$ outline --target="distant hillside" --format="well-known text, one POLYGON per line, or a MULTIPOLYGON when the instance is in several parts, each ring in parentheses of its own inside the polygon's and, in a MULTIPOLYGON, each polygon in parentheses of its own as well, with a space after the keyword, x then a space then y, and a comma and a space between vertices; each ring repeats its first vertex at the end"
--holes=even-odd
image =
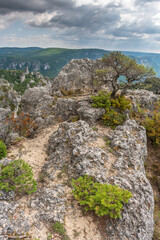
POLYGON ((45 49, 39 48, 0 48, 0 69, 1 69, 24 70, 27 66, 28 67, 30 72, 34 71, 38 71, 44 75, 49 76, 56 77, 59 72, 62 68, 65 65, 72 59, 76 59, 89 58, 95 60, 102 57, 108 51, 97 49, 73 49, 53 48, 49 48, 45 49))
POLYGON ((35 73, 27 71, 17 70, 9 70, 1 69, 0 72, 0 83, 6 81, 10 82, 9 83, 13 88, 13 89, 21 94, 23 94, 26 89, 31 88, 35 86, 43 86, 47 84, 50 80, 49 77, 43 77, 40 73, 36 72, 35 73))
POLYGON ((128 56, 135 59, 139 64, 144 64, 146 66, 151 66, 155 69, 157 77, 160 77, 160 54, 150 53, 134 52, 126 52, 124 51, 123 53, 128 56))
MULTIPOLYGON (((62 68, 65 65, 72 59, 76 59, 89 58, 95 60, 104 56, 108 51, 99 49, 76 49, 54 48, 47 48, 45 49, 41 48, 37 48, 31 47, 33 48, 0 48, 0 69, 24 70, 28 66, 30 72, 37 71, 41 73, 46 76, 55 77, 59 72, 62 68)), ((146 65, 153 66, 157 73, 157 77, 160 77, 160 54, 145 53, 135 52, 122 52, 132 58, 135 58, 138 63, 141 63, 146 65)))

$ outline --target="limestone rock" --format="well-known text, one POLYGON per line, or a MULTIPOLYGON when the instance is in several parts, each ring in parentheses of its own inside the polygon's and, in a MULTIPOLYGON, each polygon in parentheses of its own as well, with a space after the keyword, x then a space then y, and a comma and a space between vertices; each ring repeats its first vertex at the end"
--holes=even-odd
POLYGON ((9 236, 10 234, 14 235, 13 234, 17 236, 18 239, 18 235, 24 235, 28 232, 30 227, 29 223, 25 217, 24 215, 24 211, 19 209, 19 204, 15 202, 0 201, 0 239, 4 240, 11 239, 9 236))
POLYGON ((18 95, 18 93, 14 90, 13 89, 9 83, 9 82, 3 79, 0 79, 0 108, 4 108, 9 109, 13 111, 16 109, 19 104, 21 99, 20 95, 18 95))
POLYGON ((145 175, 144 163, 146 159, 147 155, 147 146, 146 131, 144 127, 137 124, 135 120, 128 120, 121 126, 116 127, 115 131, 114 131, 112 136, 109 136, 111 140, 111 146, 116 149, 118 149, 117 152, 119 157, 117 161, 114 165, 116 166, 114 167, 120 171, 121 171, 129 169, 133 169, 135 171, 140 171, 144 173, 145 175))
POLYGON ((147 154, 145 129, 137 124, 135 121, 127 120, 123 126, 118 126, 109 137, 111 141, 111 146, 114 149, 118 159, 111 163, 111 161, 105 151, 98 147, 92 146, 89 144, 96 139, 98 135, 94 132, 92 130, 86 122, 80 121, 73 123, 69 123, 65 122, 61 124, 58 130, 50 137, 48 150, 50 157, 49 161, 44 164, 43 170, 51 180, 55 178, 54 174, 57 169, 62 170, 65 165, 66 167, 66 173, 69 179, 78 177, 85 174, 92 175, 97 181, 105 183, 115 184, 132 192, 133 196, 130 200, 128 204, 125 204, 121 219, 113 220, 107 220, 106 229, 109 239, 113 240, 116 239, 128 240, 126 239, 137 240, 151 240, 153 235, 153 224, 154 226, 153 216, 154 204, 153 191, 150 184, 145 175, 144 164, 147 154))
POLYGON ((140 107, 148 109, 151 111, 153 111, 155 106, 155 103, 159 100, 159 96, 150 91, 144 90, 145 89, 141 89, 139 90, 128 90, 126 93, 127 96, 135 103, 134 105, 134 109, 137 110, 136 104, 138 104, 140 107))
POLYGON ((52 114, 53 111, 52 108, 54 102, 54 98, 50 96, 50 85, 47 85, 47 87, 37 87, 31 88, 26 91, 25 92, 22 98, 21 104, 22 106, 22 112, 28 112, 33 118, 37 118, 40 117, 44 118, 52 114))
POLYGON ((86 98, 79 100, 77 100, 69 98, 59 98, 57 101, 55 108, 55 115, 58 119, 59 118, 64 121, 69 121, 69 120, 73 121, 76 116, 78 120, 79 119, 83 120, 92 125, 102 117, 106 110, 92 107, 90 103, 89 102, 90 98, 86 99, 86 98))
MULTIPOLYGON (((24 215, 24 211, 20 209, 20 205, 15 201, 15 195, 14 191, 10 191, 8 192, 1 190, 0 193, 0 239, 6 240, 4 239, 10 239, 9 236, 10 234, 18 236, 19 235, 24 235, 29 231, 30 225, 28 221, 24 215)), ((7 158, 3 158, 0 162, 1 164, 5 165, 9 164, 12 160, 7 158)), ((0 170, 1 172, 1 168, 0 170)))
POLYGON ((125 240, 152 240, 153 235, 154 223, 153 216, 154 204, 153 191, 151 186, 148 180, 144 174, 140 171, 129 171, 119 172, 117 176, 109 178, 108 182, 112 184, 119 185, 120 188, 126 189, 132 192, 133 196, 129 201, 129 203, 124 205, 124 208, 122 212, 122 218, 111 221, 107 220, 106 225, 106 229, 109 239, 114 240, 114 239, 125 240))
POLYGON ((57 101, 56 106, 55 115, 58 119, 59 118, 64 121, 71 119, 72 117, 77 115, 77 111, 78 103, 77 101, 70 98, 59 98, 57 101))
POLYGON ((78 108, 77 112, 80 118, 81 119, 92 125, 96 123, 98 120, 102 118, 102 117, 105 112, 105 110, 104 109, 96 108, 92 107, 91 104, 85 101, 81 101, 80 103, 79 101, 78 108))
POLYGON ((84 121, 79 121, 74 123, 68 123, 66 122, 62 123, 57 131, 51 135, 49 142, 48 152, 50 156, 50 160, 43 165, 43 171, 52 179, 54 178, 54 174, 57 169, 62 170, 65 165, 68 167, 68 173, 70 177, 76 177, 82 174, 90 174, 102 180, 105 179, 105 173, 107 170, 103 168, 104 162, 108 161, 108 156, 102 149, 98 148, 94 148, 90 146, 87 146, 87 143, 91 142, 97 138, 97 133, 91 129, 90 129, 88 124, 84 121))
POLYGON ((36 214, 36 219, 37 217, 39 221, 43 221, 52 222, 52 223, 56 221, 61 222, 63 222, 63 220, 65 212, 65 201, 66 203, 65 195, 64 186, 60 185, 57 184, 53 189, 51 188, 45 188, 42 190, 37 192, 33 199, 31 197, 30 205, 34 210, 38 210, 38 214, 36 214))
MULTIPOLYGON (((99 60, 94 61, 86 58, 86 59, 71 60, 67 65, 63 67, 61 71, 58 75, 54 80, 52 86, 52 95, 56 94, 56 92, 60 90, 64 90, 68 92, 71 91, 75 92, 78 91, 84 91, 93 90, 94 88, 98 88, 99 82, 96 75, 96 70, 101 69, 104 67, 102 62, 103 61, 99 60)), ((104 77, 103 82, 101 85, 105 84, 110 90, 111 86, 111 77, 109 74, 104 77)))
POLYGON ((11 112, 10 110, 2 108, 0 108, 0 139, 5 141, 5 140, 7 137, 9 133, 8 130, 8 125, 6 121, 6 119, 11 112))
POLYGON ((112 136, 110 136, 111 142, 111 146, 117 151, 118 158, 113 165, 113 168, 117 170, 117 175, 111 177, 107 179, 109 183, 119 185, 119 186, 132 192, 133 196, 130 200, 128 205, 124 206, 124 210, 122 214, 122 218, 115 221, 107 222, 107 226, 106 229, 110 240, 116 238, 125 240, 129 239, 134 240, 134 239, 139 240, 151 240, 153 235, 153 227, 154 223, 153 218, 154 203, 153 192, 152 188, 148 180, 145 175, 144 163, 147 155, 146 137, 145 130, 142 126, 140 126, 133 120, 127 120, 122 126, 118 126, 115 130, 112 136))

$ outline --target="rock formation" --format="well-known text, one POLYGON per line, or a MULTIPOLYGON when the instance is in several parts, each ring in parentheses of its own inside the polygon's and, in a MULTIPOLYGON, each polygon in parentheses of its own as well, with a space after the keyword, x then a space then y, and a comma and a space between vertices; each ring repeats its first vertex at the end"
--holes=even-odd
POLYGON ((112 221, 108 220, 107 219, 106 230, 109 239, 121 239, 125 240, 129 239, 133 240, 135 239, 140 240, 144 239, 151 240, 153 233, 153 213, 154 205, 153 192, 150 184, 145 175, 144 164, 147 154, 145 129, 136 124, 136 122, 128 119, 123 126, 118 127, 111 133, 107 135, 111 140, 111 146, 116 149, 117 159, 114 163, 109 157, 107 153, 99 147, 90 146, 90 143, 95 141, 98 136, 89 126, 85 121, 79 121, 75 123, 68 123, 66 122, 61 124, 57 132, 52 135, 49 142, 49 150, 50 160, 42 167, 49 178, 54 179, 54 175, 57 169, 62 170, 63 166, 66 165, 68 169, 68 178, 75 178, 87 174, 95 177, 96 180, 105 183, 115 184, 132 192, 133 197, 124 208, 121 219, 112 221))
POLYGON ((0 79, 0 108, 4 108, 8 109, 7 108, 13 111, 18 107, 21 100, 20 94, 19 96, 17 93, 6 80, 2 79, 0 79))
POLYGON ((94 89, 98 89, 100 86, 105 85, 109 91, 111 88, 111 82, 112 76, 108 74, 103 78, 101 84, 99 82, 97 78, 96 71, 96 70, 101 69, 103 69, 103 65, 101 61, 99 60, 95 61, 85 58, 87 59, 73 60, 72 60, 65 66, 63 68, 56 78, 54 80, 52 86, 52 94, 55 95, 59 95, 60 93, 72 91, 73 92, 84 92, 93 91, 94 89))
MULTIPOLYGON (((122 218, 112 220, 106 217, 105 224, 105 234, 109 240, 151 240, 153 236, 153 227, 154 223, 153 216, 154 204, 153 191, 151 185, 146 177, 144 165, 147 155, 147 145, 146 132, 144 127, 138 125, 135 121, 128 118, 122 126, 118 126, 113 130, 100 125, 96 122, 101 118, 105 111, 104 109, 93 108, 91 104, 90 93, 99 87, 94 86, 96 79, 96 69, 103 68, 101 61, 94 61, 87 59, 81 60, 73 60, 64 67, 52 84, 44 87, 36 87, 26 90, 21 101, 21 108, 22 112, 28 113, 38 124, 45 129, 48 124, 59 124, 59 128, 51 134, 47 147, 48 157, 39 170, 46 178, 46 182, 41 184, 37 192, 32 195, 27 203, 27 207, 32 214, 34 227, 41 231, 41 224, 52 224, 56 221, 64 223, 68 209, 74 208, 68 197, 68 192, 71 193, 71 179, 87 174, 93 176, 98 182, 118 185, 122 188, 131 191, 133 195, 128 204, 125 204, 122 213, 122 218), (105 143, 104 138, 110 140, 111 155, 105 143), (65 175, 66 184, 56 176, 59 175, 65 175), (70 92, 71 96, 64 97, 64 92, 70 92), (92 130, 93 125, 97 126, 97 131, 92 130), (77 94, 81 89, 84 94, 77 94)), ((26 217, 22 220, 24 212, 17 210, 19 206, 14 197, 14 193, 3 193, 0 197, 1 202, 0 239, 7 240, 10 232, 19 235, 23 232, 25 233, 32 228, 30 222, 26 217), (19 217, 13 220, 15 216, 19 217)), ((130 91, 126 94, 133 102, 133 108, 136 108, 136 102, 142 107, 147 107, 151 112, 154 108, 154 104, 158 101, 159 96, 145 90, 130 91)), ((9 109, 0 108, 0 139, 10 142, 15 133, 8 133, 8 127, 5 123, 6 118, 11 111, 9 109)), ((106 75, 103 80, 102 88, 106 85, 108 90, 111 90, 111 85, 112 77, 106 75)), ((8 158, 1 161, 10 161, 8 158)))

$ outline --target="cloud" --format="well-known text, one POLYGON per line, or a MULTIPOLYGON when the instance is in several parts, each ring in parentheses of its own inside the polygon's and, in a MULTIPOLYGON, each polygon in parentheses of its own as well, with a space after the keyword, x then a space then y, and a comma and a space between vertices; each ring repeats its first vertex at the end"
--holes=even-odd
MULTIPOLYGON (((160 40, 158 35, 160 31, 160 7, 159 0, 82 0, 9 0, 5 1, 0 1, 0 28, 1 32, 10 26, 15 20, 20 20, 24 27, 28 32, 33 31, 41 33, 43 41, 47 41, 48 45, 47 36, 51 43, 56 43, 58 46, 58 40, 62 45, 65 41, 68 45, 79 46, 85 46, 100 47, 106 44, 112 44, 115 48, 124 46, 135 46, 138 44, 142 47, 142 41, 150 45, 149 38, 154 43, 158 44, 160 40), (62 43, 61 39, 63 39, 63 43, 62 43)), ((42 40, 40 44, 38 40, 38 44, 42 46, 42 40)), ((32 39, 34 44, 36 40, 32 39)), ((27 41, 31 44, 30 40, 27 41)), ((109 48, 111 46, 105 46, 109 48)))
POLYGON ((17 13, 15 12, 8 14, 4 16, 1 16, 0 14, 0 30, 2 30, 10 26, 12 23, 18 19, 19 19, 20 16, 17 16, 17 13))
POLYGON ((33 12, 42 13, 46 11, 54 10, 64 8, 66 9, 71 7, 75 5, 74 1, 70 0, 26 0, 9 0, 5 1, 0 1, 0 13, 2 14, 6 14, 15 11, 21 12, 22 11, 28 11, 33 12))

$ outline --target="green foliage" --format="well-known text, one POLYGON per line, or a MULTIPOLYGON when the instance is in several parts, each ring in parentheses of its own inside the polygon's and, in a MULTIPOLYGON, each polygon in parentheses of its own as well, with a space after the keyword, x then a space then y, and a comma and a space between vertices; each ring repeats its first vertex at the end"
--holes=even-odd
POLYGON ((127 99, 124 95, 120 96, 119 96, 113 99, 111 99, 111 103, 114 108, 118 109, 121 113, 127 109, 131 109, 132 105, 131 107, 131 100, 127 99))
POLYGON ((111 73, 112 75, 112 89, 113 87, 112 97, 114 97, 119 89, 122 89, 122 95, 124 94, 126 90, 132 88, 133 84, 135 84, 135 82, 139 82, 140 80, 144 80, 149 77, 153 77, 155 74, 153 68, 147 67, 143 66, 145 65, 139 64, 135 60, 130 58, 131 57, 126 56, 120 52, 110 52, 102 58, 102 61, 106 67, 106 69, 100 70, 98 71, 98 75, 106 75, 106 73, 111 73), (123 81, 123 84, 119 84, 119 80, 120 76, 121 77, 125 78, 125 81, 123 81))
POLYGON ((86 211, 90 210, 94 210, 97 216, 101 216, 108 215, 112 218, 117 218, 121 217, 121 212, 123 208, 123 204, 128 202, 132 195, 129 191, 125 190, 122 189, 117 186, 113 186, 109 184, 105 184, 99 183, 94 181, 94 178, 86 175, 83 177, 81 177, 76 180, 72 180, 73 191, 72 191, 76 200, 78 201, 80 205, 85 206, 86 211))
POLYGON ((92 106, 96 108, 109 108, 111 104, 110 100, 110 96, 111 94, 104 91, 100 91, 97 96, 91 96, 92 102, 93 100, 92 106))
POLYGON ((153 144, 159 145, 160 147, 160 101, 157 102, 152 118, 147 116, 144 122, 144 126, 146 129, 148 137, 152 140, 153 144))
POLYGON ((59 234, 62 238, 60 239, 65 240, 69 240, 69 238, 66 233, 66 229, 65 229, 63 224, 59 222, 55 222, 53 225, 53 230, 54 232, 59 234))
POLYGON ((100 91, 97 96, 92 96, 91 98, 93 102, 92 106, 98 108, 103 108, 105 109, 105 113, 102 118, 104 124, 108 126, 115 127, 115 126, 123 124, 123 123, 126 119, 126 115, 122 113, 127 109, 130 109, 131 107, 131 101, 124 96, 120 96, 113 98, 111 98, 111 93, 107 93, 106 91, 100 91))
POLYGON ((127 118, 125 114, 117 112, 116 110, 112 109, 106 109, 106 113, 104 114, 102 118, 105 125, 113 127, 113 128, 119 125, 122 125, 123 123, 126 119, 127 118))
POLYGON ((6 157, 7 153, 7 149, 5 144, 1 141, 0 142, 0 160, 5 157, 6 157))
MULTIPOLYGON (((24 71, 18 70, 8 70, 0 69, 0 77, 4 78, 6 80, 11 84, 13 85, 13 89, 21 94, 23 94, 26 89, 28 84, 29 84, 31 88, 35 86, 41 81, 40 79, 36 77, 36 74, 25 74, 25 78, 23 82, 21 81, 21 77, 24 73, 24 71), (32 83, 30 82, 31 80, 33 81, 32 83)), ((10 89, 9 88, 5 86, 3 86, 3 91, 6 92, 10 89)))
POLYGON ((27 163, 25 163, 25 161, 21 159, 17 160, 15 160, 6 165, 1 164, 0 167, 1 167, 0 180, 0 189, 3 190, 8 191, 6 192, 13 190, 20 193, 25 193, 29 194, 35 192, 37 189, 37 184, 35 180, 33 178, 32 167, 27 163))
POLYGON ((80 118, 77 114, 75 117, 74 115, 71 119, 71 122, 75 122, 79 120, 80 118))

